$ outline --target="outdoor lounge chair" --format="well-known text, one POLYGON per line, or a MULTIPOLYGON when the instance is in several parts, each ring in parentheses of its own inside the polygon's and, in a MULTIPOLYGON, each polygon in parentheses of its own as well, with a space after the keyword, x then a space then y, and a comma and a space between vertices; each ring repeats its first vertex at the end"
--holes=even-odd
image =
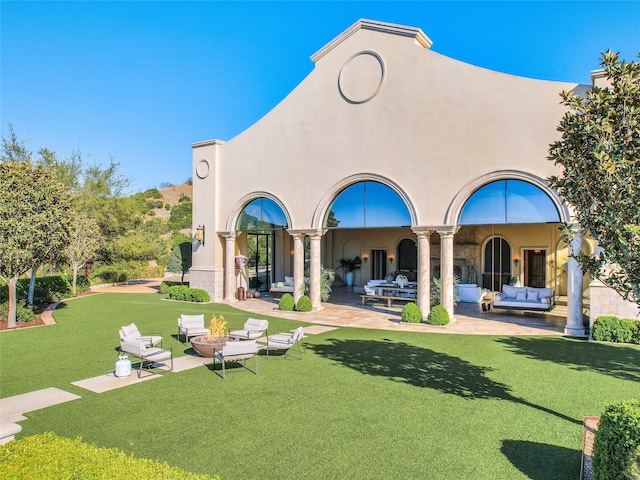
POLYGON ((268 321, 263 319, 257 319, 249 318, 245 323, 242 330, 238 330, 232 331, 229 334, 230 337, 241 340, 251 340, 256 339, 262 336, 263 334, 268 333, 268 321))
POLYGON ((178 319, 178 340, 182 334, 185 336, 185 344, 188 342, 190 337, 209 334, 211 332, 204 326, 204 314, 194 315, 187 315, 183 314, 178 319))
POLYGON ((267 337, 267 358, 269 355, 269 349, 282 350, 286 350, 284 357, 285 359, 294 346, 297 353, 298 359, 302 360, 302 352, 300 347, 303 341, 304 327, 298 327, 291 333, 283 333, 272 335, 267 337))
POLYGON ((257 375, 258 373, 258 366, 257 359, 258 347, 255 340, 248 340, 250 341, 238 342, 227 342, 220 351, 216 351, 214 355, 214 361, 213 365, 214 373, 224 379, 226 378, 226 368, 225 366, 227 362, 235 362, 245 369, 257 375), (254 357, 255 361, 255 370, 251 370, 246 364, 246 361, 252 357, 254 357), (222 364, 221 374, 215 371, 216 360, 222 364))
POLYGON ((171 349, 165 349, 154 347, 147 347, 143 340, 131 340, 127 339, 120 342, 120 351, 128 354, 129 355, 140 359, 140 362, 138 372, 139 379, 143 368, 151 368, 160 363, 164 364, 164 361, 170 360, 171 366, 169 370, 173 370, 173 358, 171 349))
POLYGON ((122 326, 119 331, 120 339, 121 341, 128 340, 140 340, 144 341, 145 345, 150 347, 155 346, 159 344, 162 345, 162 341, 163 339, 161 333, 157 332, 141 334, 137 327, 134 323, 130 323, 132 324, 126 326, 122 326))

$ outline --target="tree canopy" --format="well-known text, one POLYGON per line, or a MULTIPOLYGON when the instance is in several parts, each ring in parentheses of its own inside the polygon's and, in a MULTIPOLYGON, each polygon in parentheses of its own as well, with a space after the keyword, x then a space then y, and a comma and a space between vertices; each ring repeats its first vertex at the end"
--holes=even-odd
MULTIPOLYGON (((592 235, 600 247, 594 255, 579 254, 574 257, 586 272, 619 292, 623 298, 640 304, 640 194, 640 63, 619 60, 619 54, 608 51, 602 54, 601 61, 609 86, 603 87, 593 86, 584 98, 572 92, 561 92, 562 104, 569 107, 558 127, 562 138, 550 146, 549 160, 563 167, 562 174, 549 179, 550 185, 557 190, 573 209, 576 221, 592 235)), ((565 240, 570 241, 574 233, 570 224, 563 227, 565 240)))
POLYGON ((71 223, 69 213, 72 208, 72 198, 63 185, 55 181, 51 172, 41 163, 34 165, 29 161, 5 160, 5 156, 0 164, 0 244, 0 276, 9 286, 9 327, 15 326, 15 283, 20 275, 50 259, 52 254, 63 249, 67 243, 71 223))

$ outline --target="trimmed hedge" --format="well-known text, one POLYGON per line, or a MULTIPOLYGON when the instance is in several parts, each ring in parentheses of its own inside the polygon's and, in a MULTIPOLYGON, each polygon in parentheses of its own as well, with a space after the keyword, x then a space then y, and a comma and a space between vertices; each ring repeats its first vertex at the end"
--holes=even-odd
POLYGON ((189 287, 189 282, 167 281, 162 281, 159 288, 160 289, 160 293, 164 294, 168 294, 169 292, 169 288, 175 286, 184 286, 189 287))
POLYGON ((291 294, 288 293, 284 293, 281 298, 278 304, 278 309, 284 311, 293 311, 295 307, 295 303, 294 298, 291 294))
POLYGON ((308 312, 312 310, 312 303, 309 297, 305 295, 302 295, 299 299, 296 305, 296 310, 302 312, 308 312))
POLYGON ((71 439, 57 436, 51 431, 10 442, 0 447, 0 477, 8 479, 28 478, 49 479, 110 478, 169 478, 179 480, 205 480, 213 478, 219 480, 219 476, 211 477, 207 475, 191 473, 176 467, 171 467, 165 462, 129 456, 116 448, 101 448, 81 442, 81 438, 71 439))
POLYGON ((640 344, 640 321, 631 319, 620 319, 614 316, 599 316, 593 324, 592 334, 593 340, 602 341, 640 344))
POLYGON ((206 302, 210 301, 210 295, 204 289, 190 288, 191 287, 177 285, 168 288, 169 299, 178 300, 192 302, 206 302))
MULTIPOLYGON (((59 275, 40 277, 36 277, 33 302, 36 307, 42 307, 61 299, 66 298, 71 296, 72 275, 59 275)), ((19 278, 16 285, 17 301, 25 303, 27 298, 30 280, 29 278, 19 278)), ((77 293, 83 293, 89 290, 89 283, 87 279, 84 275, 77 275, 77 293)), ((8 302, 8 286, 3 283, 0 287, 0 303, 8 302)))
POLYGON ((414 323, 421 323, 423 319, 422 313, 418 306, 414 302, 409 302, 403 306, 401 314, 401 318, 403 322, 414 323))
POLYGON ((427 318, 427 323, 433 325, 447 325, 450 321, 448 312, 444 307, 440 305, 435 305, 431 310, 427 318))
POLYGON ((601 480, 632 478, 631 473, 635 463, 637 451, 640 446, 640 400, 634 399, 608 405, 601 417, 595 438, 592 457, 593 480, 601 480))

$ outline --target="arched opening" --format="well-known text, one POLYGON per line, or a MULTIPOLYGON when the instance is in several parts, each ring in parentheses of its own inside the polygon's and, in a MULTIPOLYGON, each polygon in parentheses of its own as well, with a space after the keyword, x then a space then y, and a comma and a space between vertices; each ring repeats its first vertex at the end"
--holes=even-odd
POLYGON ((483 288, 488 288, 494 291, 502 291, 501 286, 511 282, 511 248, 507 240, 498 236, 492 236, 486 243, 483 250, 483 288))
MULTIPOLYGON (((404 199, 395 189, 379 181, 369 179, 353 183, 343 188, 328 205, 323 222, 323 228, 328 230, 325 239, 326 251, 335 253, 334 257, 327 262, 335 269, 342 253, 353 258, 357 254, 356 249, 344 250, 344 246, 349 244, 349 238, 357 239, 363 261, 360 274, 356 273, 354 285, 360 285, 371 279, 383 279, 392 273, 399 273, 400 265, 394 262, 395 245, 398 237, 405 236, 412 223, 412 216, 404 199)), ((408 264, 410 269, 414 272, 417 267, 408 264)), ((343 272, 339 271, 337 275, 341 276, 343 272)))
POLYGON ((405 238, 399 242, 396 251, 397 268, 399 272, 407 277, 409 281, 416 281, 417 279, 418 257, 417 244, 414 239, 405 238))
POLYGON ((276 262, 276 252, 283 250, 276 248, 279 242, 283 242, 283 234, 288 227, 286 216, 280 206, 272 199, 265 197, 259 197, 248 203, 239 214, 236 224, 236 231, 247 234, 244 239, 247 245, 240 245, 241 251, 244 251, 247 258, 245 265, 245 269, 247 277, 246 281, 249 289, 260 291, 268 291, 274 279, 274 266, 276 262))

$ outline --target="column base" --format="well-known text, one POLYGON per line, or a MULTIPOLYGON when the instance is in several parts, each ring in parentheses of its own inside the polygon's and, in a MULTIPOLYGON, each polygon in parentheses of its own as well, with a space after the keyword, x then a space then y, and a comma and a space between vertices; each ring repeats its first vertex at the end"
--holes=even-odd
POLYGON ((238 301, 238 299, 234 297, 230 298, 226 298, 225 297, 224 302, 229 303, 234 303, 238 301))
POLYGON ((588 333, 585 333, 585 329, 583 325, 582 327, 565 327, 564 330, 564 335, 576 337, 582 337, 586 338, 589 336, 588 333))
POLYGON ((313 311, 317 311, 325 309, 324 308, 324 306, 320 305, 313 305, 312 308, 313 311))

